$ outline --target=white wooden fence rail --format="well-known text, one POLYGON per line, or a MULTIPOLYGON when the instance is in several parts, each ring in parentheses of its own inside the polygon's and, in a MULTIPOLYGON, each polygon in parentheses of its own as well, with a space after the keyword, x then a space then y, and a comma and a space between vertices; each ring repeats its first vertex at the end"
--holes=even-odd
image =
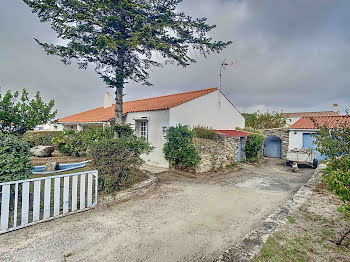
POLYGON ((0 234, 52 219, 70 214, 87 210, 92 208, 97 204, 98 196, 98 172, 96 171, 90 171, 78 173, 46 177, 0 183, 1 192, 0 199, 1 203, 0 216, 0 234))

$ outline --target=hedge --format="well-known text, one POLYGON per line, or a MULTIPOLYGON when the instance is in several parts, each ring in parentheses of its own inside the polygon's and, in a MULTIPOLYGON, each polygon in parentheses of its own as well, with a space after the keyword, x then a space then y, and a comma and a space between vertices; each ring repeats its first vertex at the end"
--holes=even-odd
POLYGON ((62 134, 64 132, 60 131, 27 131, 22 137, 23 141, 27 142, 27 144, 31 147, 33 147, 41 145, 47 146, 51 146, 53 145, 52 140, 53 138, 62 134))

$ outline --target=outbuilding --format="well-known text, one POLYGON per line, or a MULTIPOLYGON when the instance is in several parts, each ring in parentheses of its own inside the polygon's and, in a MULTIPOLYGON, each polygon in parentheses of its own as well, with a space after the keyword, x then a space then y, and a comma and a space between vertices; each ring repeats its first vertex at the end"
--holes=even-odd
POLYGON ((327 156, 319 154, 321 153, 315 150, 316 146, 314 142, 316 138, 313 136, 319 132, 319 127, 326 126, 329 128, 341 128, 345 125, 350 127, 350 116, 345 115, 343 116, 334 116, 312 117, 314 118, 308 117, 304 117, 299 120, 293 124, 290 128, 289 137, 289 150, 298 149, 311 149, 316 151, 316 158, 319 161, 326 160, 327 156))

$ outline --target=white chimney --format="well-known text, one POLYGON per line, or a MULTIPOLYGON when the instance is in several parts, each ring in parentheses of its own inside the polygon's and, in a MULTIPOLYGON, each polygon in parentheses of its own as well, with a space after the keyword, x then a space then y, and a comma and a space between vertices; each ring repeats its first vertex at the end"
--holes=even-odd
POLYGON ((333 104, 333 112, 338 112, 339 114, 339 111, 338 104, 333 104))
POLYGON ((104 96, 104 108, 108 108, 112 106, 112 95, 108 92, 106 92, 104 96))

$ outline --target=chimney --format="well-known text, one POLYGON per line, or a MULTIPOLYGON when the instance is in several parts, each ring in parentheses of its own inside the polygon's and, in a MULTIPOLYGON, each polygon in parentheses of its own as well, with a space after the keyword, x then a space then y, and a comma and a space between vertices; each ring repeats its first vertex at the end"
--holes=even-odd
POLYGON ((112 106, 112 95, 108 92, 106 92, 104 98, 104 108, 108 108, 112 106))
POLYGON ((333 104, 333 112, 338 112, 339 114, 339 111, 338 104, 333 104))

